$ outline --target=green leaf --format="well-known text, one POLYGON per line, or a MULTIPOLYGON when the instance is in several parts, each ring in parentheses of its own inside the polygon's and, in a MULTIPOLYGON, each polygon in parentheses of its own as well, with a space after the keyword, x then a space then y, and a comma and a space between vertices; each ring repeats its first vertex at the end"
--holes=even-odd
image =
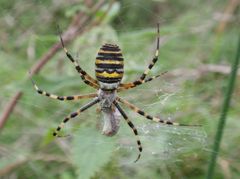
POLYGON ((47 133, 43 136, 42 142, 40 144, 41 147, 43 147, 47 145, 53 141, 53 140, 57 138, 53 136, 53 130, 54 132, 55 128, 50 128, 47 133))
POLYGON ((96 172, 100 170, 104 165, 108 163, 111 159, 112 151, 113 153, 115 146, 114 137, 109 138, 109 137, 104 136, 98 131, 94 128, 86 127, 81 127, 74 138, 73 143, 72 154, 73 162, 77 168, 77 170, 78 178, 85 179, 92 177, 95 173, 96 172))

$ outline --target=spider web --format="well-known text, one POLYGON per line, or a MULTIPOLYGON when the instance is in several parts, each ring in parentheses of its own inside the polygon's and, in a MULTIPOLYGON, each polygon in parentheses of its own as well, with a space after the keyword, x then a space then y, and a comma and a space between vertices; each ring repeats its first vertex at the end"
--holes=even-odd
MULTIPOLYGON (((153 161, 171 161, 176 162, 182 160, 179 156, 183 154, 198 155, 203 150, 209 150, 206 145, 207 135, 205 131, 202 127, 190 127, 168 126, 149 121, 143 117, 136 114, 124 106, 124 111, 128 114, 129 118, 137 128, 143 147, 142 157, 137 163, 147 165, 153 161)), ((118 95, 128 100, 148 113, 155 116, 162 116, 166 119, 178 122, 178 118, 182 119, 181 115, 185 112, 185 107, 181 105, 181 101, 194 101, 195 97, 190 94, 186 94, 181 84, 183 80, 171 80, 169 83, 164 76, 162 78, 128 91, 118 95), (171 111, 167 110, 170 105, 171 111), (174 109, 171 105, 175 105, 174 109)), ((18 134, 23 136, 16 146, 21 146, 31 135, 41 135, 55 129, 64 117, 78 109, 81 105, 87 102, 87 99, 80 103, 68 102, 64 103, 45 98, 37 95, 33 89, 29 89, 24 93, 24 97, 19 102, 20 108, 16 108, 16 113, 21 111, 21 108, 34 109, 37 114, 43 111, 48 114, 48 118, 38 122, 39 129, 19 130, 18 126, 11 128, 16 130, 18 134), (57 105, 59 109, 54 110, 45 106, 57 105)), ((132 165, 138 153, 138 149, 136 143, 136 139, 132 131, 126 123, 122 119, 120 130, 116 136, 117 140, 114 152, 122 154, 121 163, 122 166, 132 165)), ((75 120, 70 121, 63 130, 65 134, 70 134, 75 137, 75 130, 78 130, 80 126, 78 121, 86 118, 92 120, 97 126, 99 122, 95 109, 90 109, 75 120)), ((143 65, 136 65, 137 62, 133 62, 132 58, 128 58, 128 54, 124 54, 125 58, 126 73, 128 73, 128 77, 123 81, 131 81, 141 74, 150 60, 145 60, 143 65), (130 75, 129 71, 133 71, 134 75, 130 75)), ((154 51, 156 44, 152 43, 156 37, 153 36, 153 40, 136 38, 135 41, 124 41, 125 37, 120 40, 121 45, 136 46, 139 44, 146 46, 150 46, 149 53, 145 53, 137 52, 141 55, 136 55, 135 59, 142 55, 146 59, 151 59, 152 55, 154 51)), ((130 8, 133 6, 139 6, 144 12, 152 14, 154 18, 158 19, 162 22, 167 22, 177 20, 175 19, 162 19, 157 16, 147 9, 136 3, 130 3, 122 8, 130 8)), ((1 97, 2 101, 9 101, 12 95, 8 92, 8 87, 3 87, 1 97)), ((185 36, 192 33, 192 28, 187 31, 177 32, 171 32, 171 36, 174 38, 185 36)), ((126 30, 116 30, 116 32, 121 33, 132 31, 144 31, 145 26, 126 28, 126 30)), ((161 64, 162 59, 160 58, 149 76, 163 72, 162 68, 155 67, 161 64)), ((109 142, 104 140, 98 141, 92 140, 92 146, 97 147, 103 144, 108 145, 109 142)), ((32 114, 25 113, 24 115, 27 123, 36 123, 35 119, 31 118, 32 114)), ((83 56, 89 55, 91 59, 95 59, 95 54, 91 52, 94 50, 90 47, 88 52, 84 52, 83 56)), ((50 87, 45 88, 43 84, 39 84, 40 88, 50 92, 55 90, 50 87)), ((88 64, 83 64, 84 69, 92 69, 93 62, 88 64)), ((65 74, 73 74, 77 76, 72 65, 68 64, 71 71, 65 74)), ((64 139, 61 145, 68 149, 69 141, 64 139)), ((18 150, 12 150, 15 152, 5 155, 16 158, 20 155, 13 155, 13 153, 17 154, 18 150)), ((186 124, 198 124, 199 121, 187 121, 186 124)), ((125 25, 124 19, 118 17, 120 24, 125 25)), ((162 45, 164 45, 166 38, 162 37, 161 40, 162 45)), ((66 91, 65 94, 69 94, 67 91, 67 86, 65 86, 66 91)), ((98 130, 101 134, 101 127, 98 127, 98 130)), ((27 86, 31 87, 30 80, 27 86)), ((202 48, 205 44, 201 43, 200 45, 202 48)), ((2 103, 1 108, 5 105, 2 103)), ((153 27, 153 35, 155 31, 153 27)), ((82 85, 84 83, 78 82, 82 85)))
MULTIPOLYGON (((167 126, 150 121, 139 115, 133 112, 129 109, 121 105, 138 130, 143 147, 142 158, 137 163, 149 165, 148 164, 156 160, 163 161, 182 161, 178 156, 184 154, 196 155, 203 150, 208 150, 206 144, 207 136, 205 130, 201 127, 197 127, 167 126)), ((169 120, 174 120, 176 114, 183 110, 181 105, 177 105, 174 111, 165 113, 163 109, 169 104, 174 102, 183 100, 191 101, 193 96, 186 94, 180 88, 180 90, 173 84, 162 79, 155 82, 139 87, 118 95, 126 99, 128 99, 130 102, 139 107, 149 114, 156 116, 160 115, 169 120), (146 94, 146 103, 142 98, 142 94, 146 94), (158 83, 162 84, 163 88, 159 88, 156 84, 158 83)), ((43 135, 47 132, 49 128, 54 129, 56 128, 56 121, 60 122, 63 118, 80 107, 79 103, 68 103, 60 104, 58 111, 53 111, 44 107, 39 104, 35 104, 27 99, 33 96, 46 103, 59 103, 55 101, 42 96, 38 96, 32 88, 31 92, 27 92, 24 99, 20 100, 19 105, 22 105, 26 107, 35 108, 35 111, 46 111, 49 115, 47 119, 44 119, 38 124, 40 129, 38 130, 19 131, 19 135, 25 136, 36 135, 43 135)), ((123 157, 121 160, 121 166, 131 165, 138 153, 135 135, 123 119, 122 118, 120 130, 115 137, 116 139, 115 144, 116 142, 114 153, 125 153, 128 157, 123 157)), ((73 138, 76 137, 76 132, 84 121, 86 122, 85 118, 91 119, 95 125, 100 126, 96 129, 101 134, 101 118, 102 117, 96 114, 95 107, 90 109, 75 119, 70 121, 63 130, 65 134, 70 134, 73 138)), ((91 141, 93 147, 108 145, 110 141, 96 141, 91 141)), ((63 143, 70 144, 65 138, 63 143)), ((0 97, 7 101, 8 97, 0 97)), ((31 120, 27 122, 34 122, 34 119, 31 120)), ((196 124, 196 122, 191 122, 191 124, 196 124)))
MULTIPOLYGON (((142 155, 143 159, 138 162, 147 164, 152 161, 159 160, 175 161, 179 160, 178 156, 182 154, 192 154, 197 155, 197 151, 201 153, 201 150, 206 149, 206 143, 207 135, 205 131, 202 127, 196 127, 168 126, 150 121, 139 115, 134 113, 130 113, 129 109, 125 108, 125 110, 128 110, 129 117, 133 123, 136 123, 136 127, 139 132, 140 138, 142 142, 143 148, 143 153, 142 155)), ((162 88, 156 87, 153 89, 154 84, 150 84, 146 85, 140 89, 133 89, 130 93, 129 91, 130 96, 124 97, 137 106, 144 110, 145 112, 154 116, 164 116, 164 120, 165 119, 181 123, 180 121, 175 121, 176 115, 180 114, 184 110, 181 105, 177 105, 174 111, 168 112, 164 112, 164 108, 170 104, 178 101, 185 100, 192 100, 191 95, 187 95, 183 92, 174 87, 174 84, 168 83, 165 84, 163 80, 157 80, 166 88, 166 84, 170 85, 170 88, 175 88, 175 90, 165 93, 166 89, 162 88), (139 96, 139 94, 146 94, 148 99, 152 99, 152 100, 145 102, 139 96), (136 95, 132 95, 133 92, 136 95)), ((130 144, 128 141, 125 145, 120 145, 119 149, 124 148, 125 150, 136 151, 136 146, 133 139, 130 144)), ((124 138, 120 140, 127 141, 129 138, 129 134, 125 136, 120 134, 124 138)), ((130 164, 129 158, 125 160, 123 160, 123 164, 130 164)), ((191 124, 195 124, 192 121, 191 124)))

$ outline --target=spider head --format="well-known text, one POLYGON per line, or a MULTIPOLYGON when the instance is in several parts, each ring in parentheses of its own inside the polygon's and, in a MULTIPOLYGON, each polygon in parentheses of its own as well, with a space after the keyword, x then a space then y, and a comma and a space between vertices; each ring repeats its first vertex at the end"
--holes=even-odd
POLYGON ((101 88, 106 89, 115 89, 118 85, 122 79, 124 70, 123 68, 124 66, 124 60, 120 49, 117 45, 113 44, 104 44, 100 49, 98 52, 95 63, 96 67, 95 69, 96 77, 100 83, 101 88))

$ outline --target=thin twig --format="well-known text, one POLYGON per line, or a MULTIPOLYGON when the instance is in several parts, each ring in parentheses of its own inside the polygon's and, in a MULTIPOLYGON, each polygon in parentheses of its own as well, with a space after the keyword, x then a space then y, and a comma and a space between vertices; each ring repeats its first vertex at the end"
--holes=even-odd
POLYGON ((0 129, 2 129, 8 118, 8 117, 11 113, 15 107, 18 101, 21 97, 23 93, 20 91, 16 93, 7 105, 0 119, 0 129))
POLYGON ((29 160, 25 159, 22 159, 18 161, 17 161, 14 163, 10 164, 5 167, 1 169, 0 170, 0 177, 6 175, 8 173, 9 173, 20 166, 24 164, 29 160))
MULTIPOLYGON (((230 74, 231 70, 231 67, 227 65, 208 64, 207 64, 202 64, 204 65, 201 65, 197 68, 193 69, 185 68, 181 68, 175 69, 171 71, 170 71, 163 76, 170 77, 182 77, 186 79, 186 78, 193 79, 198 79, 205 75, 207 75, 210 73, 216 73, 224 75, 226 75, 230 74)), ((237 75, 240 76, 240 71, 239 72, 238 70, 237 75)))
POLYGON ((229 2, 228 0, 228 4, 227 7, 226 7, 221 19, 219 24, 216 30, 217 34, 220 34, 224 32, 225 28, 226 28, 229 21, 229 17, 231 17, 234 13, 238 7, 240 3, 240 1, 238 0, 230 0, 229 2))
POLYGON ((25 159, 21 159, 4 167, 5 168, 0 169, 0 177, 8 174, 9 173, 10 173, 21 166, 31 161, 39 161, 37 160, 48 162, 56 162, 65 163, 69 165, 72 165, 71 161, 69 160, 65 157, 53 155, 45 154, 36 154, 36 155, 24 158, 25 159))

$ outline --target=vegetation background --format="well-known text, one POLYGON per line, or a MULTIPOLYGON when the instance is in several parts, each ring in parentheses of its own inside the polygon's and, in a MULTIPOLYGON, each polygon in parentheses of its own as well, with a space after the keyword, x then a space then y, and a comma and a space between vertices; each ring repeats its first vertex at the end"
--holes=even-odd
MULTIPOLYGON (((0 178, 59 178, 63 179, 82 178, 202 178, 206 175, 207 167, 212 150, 213 141, 225 91, 231 63, 235 57, 239 30, 239 1, 235 0, 190 1, 166 0, 101 1, 85 0, 43 0, 24 0, 20 1, 8 0, 0 0, 0 107, 1 115, 5 113, 6 105, 18 91, 22 92, 17 104, 10 116, 2 123, 0 137, 0 178), (56 26, 59 25, 67 42, 67 48, 77 58, 84 69, 94 76, 94 62, 97 51, 103 42, 111 42, 119 44, 123 51, 125 59, 125 74, 124 81, 130 81, 136 79, 143 71, 152 57, 156 46, 156 25, 159 21, 161 25, 161 46, 159 58, 150 75, 155 75, 168 70, 167 74, 152 82, 120 94, 122 96, 151 114, 188 124, 201 124, 203 127, 172 127, 160 125, 147 120, 131 112, 128 108, 124 108, 139 131, 144 149, 141 159, 137 163, 133 163, 138 151, 134 135, 127 125, 122 120, 120 132, 115 136, 110 138, 101 135, 101 116, 96 112, 96 108, 92 108, 67 124, 63 131, 72 137, 56 139, 52 137, 52 132, 66 115, 76 110, 88 100, 84 100, 77 102, 63 102, 51 100, 36 94, 28 77, 28 69, 34 70, 37 64, 55 44, 59 44, 59 38, 56 26), (78 32, 73 36, 69 30, 76 28, 78 19, 86 22, 79 26, 78 32), (94 10, 93 6, 99 3, 103 4, 94 10)), ((83 83, 72 65, 65 56, 64 52, 60 49, 41 69, 38 74, 33 76, 38 85, 45 90, 59 95, 84 94, 95 91, 83 83)), ((215 178, 240 178, 240 135, 239 131, 240 87, 238 75, 237 85, 234 92, 215 173, 215 178)))

